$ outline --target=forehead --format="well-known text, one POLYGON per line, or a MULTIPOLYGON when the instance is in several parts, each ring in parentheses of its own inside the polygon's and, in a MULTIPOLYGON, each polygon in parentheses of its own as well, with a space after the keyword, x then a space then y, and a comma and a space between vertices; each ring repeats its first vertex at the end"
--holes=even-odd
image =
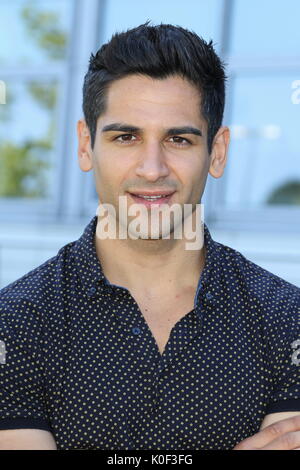
POLYGON ((175 118, 179 120, 194 121, 202 121, 201 110, 201 95, 199 90, 187 80, 179 76, 172 76, 162 79, 156 79, 143 75, 134 74, 120 79, 113 82, 109 87, 106 98, 106 110, 102 118, 122 119, 127 122, 131 118, 158 121, 175 118))

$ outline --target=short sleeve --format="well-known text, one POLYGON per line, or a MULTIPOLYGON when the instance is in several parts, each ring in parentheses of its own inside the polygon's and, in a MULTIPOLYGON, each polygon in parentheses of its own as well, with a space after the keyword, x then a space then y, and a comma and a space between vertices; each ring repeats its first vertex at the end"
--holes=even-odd
POLYGON ((300 289, 295 287, 294 293, 289 298, 283 297, 283 302, 278 302, 278 306, 281 310, 280 315, 274 315, 272 332, 269 339, 271 367, 273 371, 273 390, 267 407, 266 414, 287 411, 300 411, 300 289))
POLYGON ((3 301, 0 295, 0 429, 37 428, 52 431, 46 411, 43 374, 43 357, 41 343, 42 329, 40 325, 38 316, 34 306, 27 301, 12 302, 7 300, 3 301))

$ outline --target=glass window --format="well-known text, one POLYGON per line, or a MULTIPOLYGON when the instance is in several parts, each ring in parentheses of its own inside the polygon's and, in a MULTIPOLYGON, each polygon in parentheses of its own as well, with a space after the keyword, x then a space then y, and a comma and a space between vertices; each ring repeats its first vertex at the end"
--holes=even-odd
POLYGON ((6 104, 0 107, 0 193, 0 197, 14 197, 37 198, 51 197, 53 170, 55 164, 53 150, 55 144, 57 132, 56 124, 57 120, 56 111, 58 88, 57 80, 40 80, 36 79, 24 80, 11 79, 9 83, 7 94, 6 104))
POLYGON ((300 205, 300 175, 299 152, 299 136, 300 106, 295 103, 293 97, 294 91, 292 87, 295 76, 284 72, 275 75, 271 74, 244 76, 240 73, 233 83, 231 123, 232 139, 226 171, 227 176, 225 201, 229 209, 244 208, 257 208, 261 206, 280 204, 300 205))
POLYGON ((141 4, 140 0, 129 0, 125 1, 115 0, 110 0, 107 2, 103 42, 108 41, 113 33, 135 27, 145 22, 149 19, 153 24, 168 23, 182 26, 192 30, 206 39, 213 39, 215 43, 220 41, 220 22, 222 19, 220 13, 223 6, 223 0, 211 0, 208 2, 205 0, 191 0, 184 5, 181 1, 167 0, 162 1, 158 0, 146 1, 141 4))
POLYGON ((230 210, 248 210, 273 209, 267 213, 274 214, 274 209, 300 210, 300 175, 298 130, 300 119, 300 31, 299 26, 300 4, 299 0, 275 1, 270 0, 246 2, 242 0, 233 0, 232 5, 230 28, 227 32, 228 44, 226 61, 229 67, 229 77, 225 120, 230 124, 232 137, 228 162, 221 187, 225 189, 225 198, 219 190, 220 205, 230 210))
POLYGON ((286 1, 278 0, 254 0, 250 1, 240 0, 235 0, 233 4, 234 5, 232 22, 230 48, 230 55, 246 56, 299 56, 300 34, 299 22, 300 14, 300 4, 299 0, 290 0, 286 1))
POLYGON ((56 152, 60 136, 59 131, 63 128, 58 121, 65 115, 61 111, 65 72, 68 55, 68 45, 71 32, 73 0, 2 0, 0 4, 0 79, 5 83, 6 93, 6 103, 0 106, 0 198, 50 199, 57 193, 54 183, 59 180, 57 173, 61 156, 56 152))
POLYGON ((0 7, 0 66, 30 65, 44 63, 56 63, 66 58, 68 41, 71 24, 72 14, 72 0, 1 0, 0 7))

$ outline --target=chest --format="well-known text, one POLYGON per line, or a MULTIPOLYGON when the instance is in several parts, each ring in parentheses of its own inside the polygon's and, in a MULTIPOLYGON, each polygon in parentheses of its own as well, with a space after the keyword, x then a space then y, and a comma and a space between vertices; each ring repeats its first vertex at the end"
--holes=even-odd
POLYGON ((177 322, 194 308, 194 301, 195 289, 189 289, 181 294, 174 293, 173 295, 165 296, 163 294, 154 296, 144 295, 137 293, 133 295, 154 338, 157 344, 160 353, 162 354, 168 341, 172 329, 176 324, 177 322))
MULTIPOLYGON (((45 354, 47 379, 47 407, 60 448, 118 449, 161 448, 199 449, 203 448, 232 448, 234 444, 254 433, 262 415, 272 382, 269 376, 271 369, 264 364, 259 347, 259 335, 245 327, 245 323, 237 322, 221 308, 207 309, 197 333, 192 341, 180 330, 180 336, 169 337, 172 327, 193 308, 194 296, 177 297, 172 301, 167 294, 151 303, 141 295, 137 299, 141 311, 151 330, 161 352, 169 338, 171 347, 159 365, 148 330, 134 320, 127 329, 125 322, 141 316, 131 298, 126 321, 121 321, 125 303, 120 296, 106 304, 100 299, 88 308, 77 308, 72 315, 77 319, 65 327, 65 339, 63 344, 57 343, 57 329, 48 337, 49 351, 45 354), (131 332, 133 326, 141 326, 141 333, 137 335, 131 332)), ((186 332, 194 330, 195 315, 187 325, 186 332)))

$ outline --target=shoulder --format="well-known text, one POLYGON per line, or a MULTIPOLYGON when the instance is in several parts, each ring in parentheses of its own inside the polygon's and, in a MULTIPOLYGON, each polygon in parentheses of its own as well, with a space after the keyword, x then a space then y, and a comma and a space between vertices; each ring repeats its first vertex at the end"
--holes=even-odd
POLYGON ((15 328, 23 328, 26 324, 27 329, 31 328, 33 334, 37 325, 41 327, 49 310, 49 305, 54 296, 61 294, 63 288, 70 277, 73 267, 73 257, 72 248, 76 242, 71 242, 61 248, 56 255, 0 290, 0 325, 15 328))
POLYGON ((300 304, 300 288, 284 279, 267 270, 248 259, 241 253, 234 249, 226 245, 218 244, 221 246, 223 275, 230 272, 231 277, 236 284, 241 295, 243 295, 245 302, 250 303, 256 307, 258 311, 262 313, 265 320, 275 321, 279 319, 283 321, 292 316, 299 324, 300 304))

